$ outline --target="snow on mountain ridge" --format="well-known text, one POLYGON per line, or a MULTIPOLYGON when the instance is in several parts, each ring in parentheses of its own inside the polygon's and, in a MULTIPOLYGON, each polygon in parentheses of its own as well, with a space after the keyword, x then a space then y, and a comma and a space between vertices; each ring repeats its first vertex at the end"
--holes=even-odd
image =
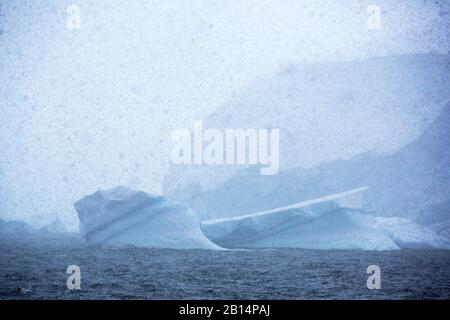
MULTIPOLYGON (((352 159, 360 154, 390 155, 414 140, 430 125, 450 98, 448 87, 450 80, 450 55, 414 54, 382 57, 343 63, 328 63, 297 66, 289 72, 280 72, 270 77, 261 79, 217 110, 204 121, 204 128, 280 128, 280 172, 292 170, 309 170, 322 163, 352 159)), ((220 204, 226 200, 213 199, 211 204, 202 205, 207 200, 197 196, 199 191, 203 194, 213 192, 235 176, 246 176, 248 167, 200 166, 172 166, 168 168, 162 193, 176 200, 190 204, 203 218, 220 218, 220 212, 213 207, 214 203, 220 204)), ((302 197, 287 202, 299 202, 302 197)), ((277 176, 263 181, 277 180, 277 176)), ((322 190, 318 193, 327 193, 331 190, 322 190)), ((256 212, 261 208, 248 208, 256 212)))

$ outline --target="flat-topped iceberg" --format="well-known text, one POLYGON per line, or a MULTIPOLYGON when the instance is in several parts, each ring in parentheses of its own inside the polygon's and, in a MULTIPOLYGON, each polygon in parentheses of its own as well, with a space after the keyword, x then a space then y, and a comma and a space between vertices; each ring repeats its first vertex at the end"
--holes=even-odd
POLYGON ((131 245, 139 247, 185 249, 221 249, 204 236, 200 226, 200 220, 190 208, 184 205, 171 201, 164 197, 151 195, 141 191, 137 191, 124 187, 118 187, 108 190, 100 190, 74 203, 80 222, 80 234, 90 242, 104 245, 121 246, 131 245))
POLYGON ((316 249, 350 249, 373 250, 394 250, 399 249, 395 242, 384 232, 361 223, 353 218, 354 211, 346 208, 336 208, 317 217, 311 216, 308 212, 297 209, 293 209, 281 215, 272 214, 268 215, 251 217, 240 220, 233 220, 208 223, 203 223, 202 227, 206 235, 217 244, 227 248, 293 248, 316 249))
POLYGON ((438 249, 450 249, 450 241, 444 236, 440 235, 432 229, 430 227, 418 224, 408 219, 400 217, 384 217, 360 216, 354 218, 371 227, 382 231, 388 235, 400 248, 415 248, 438 249))
POLYGON ((362 195, 368 188, 359 188, 271 210, 234 217, 202 221, 202 228, 207 237, 220 246, 227 248, 282 248, 331 249, 391 250, 403 248, 437 248, 450 249, 450 242, 429 228, 417 224, 408 219, 395 217, 380 217, 362 209, 362 195))
POLYGON ((207 237, 219 245, 226 248, 294 248, 317 249, 349 249, 372 250, 393 250, 404 248, 450 249, 450 242, 429 228, 417 224, 407 219, 395 217, 378 217, 362 210, 336 207, 329 207, 318 216, 305 209, 290 209, 280 214, 271 213, 264 215, 247 216, 241 219, 206 221, 202 222, 202 228, 207 237))

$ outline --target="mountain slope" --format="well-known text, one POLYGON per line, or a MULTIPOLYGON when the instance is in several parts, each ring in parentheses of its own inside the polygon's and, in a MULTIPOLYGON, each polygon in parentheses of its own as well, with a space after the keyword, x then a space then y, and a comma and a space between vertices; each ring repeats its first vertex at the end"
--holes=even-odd
MULTIPOLYGON (((350 75, 348 70, 343 72, 342 81, 348 77, 353 80, 341 85, 336 92, 313 92, 326 96, 319 101, 332 100, 339 104, 339 90, 345 88, 352 96, 353 103, 347 104, 350 120, 345 120, 329 108, 316 112, 331 112, 326 118, 330 120, 343 121, 342 126, 358 125, 353 135, 379 135, 380 131, 361 130, 353 113, 373 115, 378 113, 387 112, 384 118, 405 113, 413 114, 418 126, 426 125, 394 151, 384 152, 370 148, 364 152, 351 156, 335 155, 335 159, 323 161, 309 168, 301 164, 302 150, 300 143, 291 144, 291 139, 283 140, 286 136, 292 136, 301 142, 308 138, 319 153, 330 141, 313 133, 303 136, 293 113, 302 113, 302 109, 288 108, 273 98, 264 111, 251 117, 244 108, 239 121, 226 111, 222 115, 213 116, 212 123, 230 127, 236 127, 248 120, 252 125, 277 123, 282 128, 282 158, 289 153, 288 158, 299 157, 299 161, 289 161, 276 176, 261 176, 257 167, 235 169, 231 168, 205 166, 201 168, 180 167, 170 169, 166 177, 164 192, 173 198, 188 203, 203 219, 238 215, 270 209, 362 186, 370 186, 365 199, 365 208, 383 216, 396 216, 413 218, 422 224, 434 225, 443 235, 447 232, 450 219, 450 140, 450 76, 440 73, 450 71, 449 56, 438 57, 430 55, 404 57, 400 60, 395 58, 377 59, 366 63, 358 62, 363 71, 354 70, 355 76, 350 75), (369 91, 377 87, 386 86, 374 99, 377 103, 355 107, 354 102, 362 103, 367 102, 362 93, 368 92, 355 84, 355 79, 363 79, 368 70, 373 70, 375 65, 389 71, 385 79, 389 83, 381 85, 380 78, 364 83, 369 86, 369 91), (399 113, 391 113, 389 101, 396 103, 395 107, 399 113), (420 118, 419 114, 426 115, 433 119, 428 122, 420 118), (390 88, 389 79, 405 83, 396 83, 390 88), (276 112, 289 114, 275 117, 276 112), (291 116, 291 121, 278 119, 291 116), (268 121, 273 116, 274 122, 268 121), (280 125, 286 123, 286 128, 280 125)), ((411 131, 407 124, 400 121, 378 143, 388 145, 402 133, 411 131)), ((303 98, 293 89, 295 85, 288 81, 276 88, 286 92, 286 84, 290 84, 292 98, 285 101, 311 101, 303 98)), ((359 144, 362 140, 350 138, 349 144, 359 144)), ((381 120, 376 120, 369 129, 379 126, 381 120)), ((346 148, 347 140, 335 146, 346 148)), ((320 127, 322 122, 318 116, 316 125, 320 127)), ((328 77, 322 79, 326 88, 328 77)), ((335 73, 330 70, 327 75, 335 73)), ((346 69, 341 66, 336 69, 346 69)))

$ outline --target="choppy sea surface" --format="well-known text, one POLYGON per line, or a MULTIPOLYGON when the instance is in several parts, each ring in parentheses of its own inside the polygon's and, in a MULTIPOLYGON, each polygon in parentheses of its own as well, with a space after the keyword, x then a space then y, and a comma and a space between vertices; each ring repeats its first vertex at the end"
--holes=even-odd
POLYGON ((0 299, 450 299, 450 251, 430 250, 408 250, 379 252, 357 251, 331 251, 290 249, 223 251, 149 249, 135 248, 105 248, 87 244, 78 237, 59 236, 31 237, 0 237, 0 299), (69 265, 78 265, 81 271, 81 290, 68 290, 66 283, 68 275, 66 271, 69 265), (369 290, 366 285, 368 276, 366 272, 369 265, 378 265, 381 269, 381 290, 369 290))

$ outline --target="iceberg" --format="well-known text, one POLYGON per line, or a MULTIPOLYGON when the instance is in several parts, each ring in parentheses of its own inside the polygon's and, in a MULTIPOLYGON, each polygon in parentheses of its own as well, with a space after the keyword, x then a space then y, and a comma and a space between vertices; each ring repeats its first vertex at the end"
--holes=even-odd
POLYGON ((125 246, 130 245, 139 247, 185 249, 220 249, 220 247, 210 241, 202 232, 199 219, 189 207, 169 200, 162 196, 157 196, 123 187, 117 187, 109 190, 100 190, 74 203, 80 222, 80 233, 88 242, 113 246, 125 246))
POLYGON ((403 248, 450 248, 450 242, 427 227, 421 226, 405 218, 391 217, 379 217, 369 212, 362 210, 362 194, 368 189, 365 187, 307 201, 277 209, 234 217, 203 221, 202 228, 206 236, 219 245, 226 248, 282 248, 329 249, 391 250, 395 250, 403 248))
POLYGON ((264 216, 258 216, 241 220, 234 220, 215 223, 203 223, 202 227, 205 233, 212 241, 226 248, 292 248, 315 249, 349 249, 372 250, 395 250, 399 249, 396 243, 384 232, 361 223, 353 218, 354 211, 344 208, 337 208, 318 217, 312 217, 306 212, 294 209, 281 216, 272 215, 264 216))
POLYGON ((203 121, 203 128, 215 128, 223 132, 227 128, 282 128, 280 139, 280 172, 275 176, 261 176, 259 166, 228 166, 224 165, 192 166, 169 165, 164 181, 162 194, 176 201, 186 203, 203 219, 222 218, 232 214, 236 216, 275 208, 362 185, 370 187, 371 191, 365 198, 365 209, 387 216, 398 216, 415 220, 420 217, 424 224, 450 222, 450 169, 450 134, 450 54, 407 54, 343 62, 293 66, 257 80, 239 95, 227 101, 203 121))
POLYGON ((429 227, 418 224, 406 218, 398 217, 373 217, 371 220, 365 219, 365 223, 370 223, 371 226, 384 232, 401 248, 416 248, 439 249, 450 249, 450 241, 444 236, 440 235, 429 227))
POLYGON ((428 227, 417 224, 406 218, 394 217, 381 217, 363 209, 363 196, 368 187, 358 188, 274 209, 239 216, 201 221, 188 206, 172 201, 162 196, 157 196, 123 187, 119 187, 107 190, 100 190, 74 203, 80 222, 80 233, 88 242, 114 246, 130 245, 139 247, 185 249, 286 248, 322 249, 397 250, 403 248, 441 248, 450 249, 450 242, 428 227))

